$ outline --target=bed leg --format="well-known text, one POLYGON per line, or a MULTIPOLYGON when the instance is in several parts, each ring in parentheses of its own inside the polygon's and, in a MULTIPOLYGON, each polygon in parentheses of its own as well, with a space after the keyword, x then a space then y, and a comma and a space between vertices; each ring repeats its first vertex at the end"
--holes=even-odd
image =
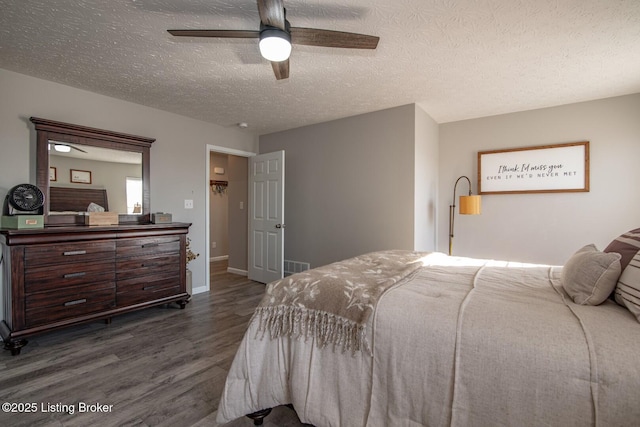
POLYGON ((263 423, 264 418, 270 413, 272 409, 268 408, 269 409, 264 409, 247 415, 247 417, 253 420, 255 426, 264 424, 263 423))

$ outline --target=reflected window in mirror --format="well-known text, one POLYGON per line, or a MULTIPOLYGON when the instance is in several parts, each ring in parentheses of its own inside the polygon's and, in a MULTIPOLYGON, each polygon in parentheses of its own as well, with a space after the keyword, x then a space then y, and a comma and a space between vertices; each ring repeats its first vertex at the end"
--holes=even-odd
POLYGON ((127 213, 132 214, 141 214, 142 210, 141 206, 142 198, 142 181, 140 177, 126 177, 126 191, 127 209, 127 213))

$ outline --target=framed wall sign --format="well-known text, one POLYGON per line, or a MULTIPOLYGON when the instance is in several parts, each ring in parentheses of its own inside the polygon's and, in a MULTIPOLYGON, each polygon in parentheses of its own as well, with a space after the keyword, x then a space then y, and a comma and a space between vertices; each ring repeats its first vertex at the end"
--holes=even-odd
POLYGON ((91 184, 92 180, 91 171, 79 170, 71 169, 70 172, 70 182, 74 183, 78 183, 91 184))
POLYGON ((57 181, 57 171, 56 167, 49 167, 49 180, 52 181, 57 181))
POLYGON ((483 194, 547 193, 556 192, 589 192, 589 141, 580 142, 478 152, 478 193, 483 194))

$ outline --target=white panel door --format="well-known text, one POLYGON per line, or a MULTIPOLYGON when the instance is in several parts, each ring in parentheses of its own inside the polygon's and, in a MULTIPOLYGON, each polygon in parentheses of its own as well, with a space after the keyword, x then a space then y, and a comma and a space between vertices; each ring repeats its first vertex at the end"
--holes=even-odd
POLYGON ((250 204, 249 227, 249 255, 248 278, 265 284, 283 277, 284 255, 284 150, 250 157, 249 162, 249 196, 250 204))

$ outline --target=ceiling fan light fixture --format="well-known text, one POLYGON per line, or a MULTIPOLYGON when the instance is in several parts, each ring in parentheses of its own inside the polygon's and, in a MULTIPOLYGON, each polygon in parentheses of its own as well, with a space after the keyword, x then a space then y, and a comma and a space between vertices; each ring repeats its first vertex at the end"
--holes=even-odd
POLYGON ((55 151, 67 153, 71 151, 71 147, 67 145, 57 144, 55 144, 54 147, 55 151))
POLYGON ((288 59, 290 55, 292 47, 290 34, 278 28, 269 27, 260 31, 260 37, 259 48, 262 56, 269 61, 278 62, 284 61, 288 59))

